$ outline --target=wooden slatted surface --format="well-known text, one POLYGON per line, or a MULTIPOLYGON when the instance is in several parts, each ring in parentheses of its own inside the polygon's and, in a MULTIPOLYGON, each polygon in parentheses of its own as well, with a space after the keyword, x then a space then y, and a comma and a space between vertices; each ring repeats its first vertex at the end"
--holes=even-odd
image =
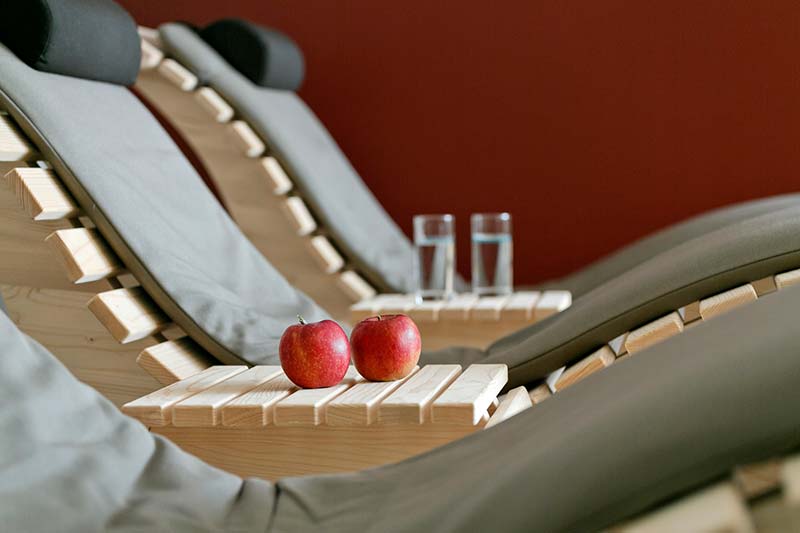
POLYGON ((519 291, 511 295, 501 311, 501 320, 532 321, 536 305, 541 296, 540 291, 519 291))
POLYGON ((157 68, 164 58, 164 54, 161 50, 146 39, 141 39, 141 70, 151 70, 157 68))
POLYGON ((280 402, 275 406, 274 415, 274 424, 279 425, 319 425, 325 421, 325 412, 328 403, 347 390, 353 385, 364 380, 352 366, 341 382, 337 385, 331 387, 316 389, 303 389, 296 392, 285 400, 280 402))
POLYGON ((634 353, 668 338, 683 331, 683 323, 678 313, 674 312, 630 332, 625 343, 626 348, 629 353, 634 353))
POLYGON ((36 221, 44 221, 78 217, 81 213, 80 209, 52 171, 36 167, 15 168, 6 175, 6 179, 14 190, 21 207, 36 221))
POLYGON ((328 239, 322 235, 318 235, 313 237, 308 241, 311 254, 323 271, 329 274, 337 272, 343 268, 345 263, 343 258, 328 239))
POLYGON ((293 196, 286 198, 282 205, 284 211, 298 235, 304 236, 312 233, 318 228, 315 220, 308 209, 305 203, 300 197, 293 196))
POLYGON ((456 294, 453 298, 446 302, 444 306, 439 313, 440 320, 468 320, 470 316, 472 308, 476 305, 479 299, 476 295, 469 293, 464 294, 456 294))
POLYGON ((145 338, 161 331, 170 325, 171 321, 140 287, 118 289, 101 293, 92 298, 89 303, 89 309, 117 340, 123 344, 145 338))
POLYGON ((757 299, 757 295, 754 288, 750 283, 701 300, 699 306, 699 312, 703 320, 707 320, 712 317, 717 316, 742 305, 749 303, 757 299))
POLYGON ((67 272, 68 278, 74 283, 85 283, 117 276, 125 271, 123 264, 105 242, 96 229, 74 228, 72 229, 59 230, 51 234, 46 240, 53 248, 62 262, 67 272))
POLYGON ((266 148, 265 144, 246 122, 241 120, 235 120, 230 124, 230 129, 233 139, 244 154, 250 158, 255 158, 259 157, 265 152, 266 148))
POLYGON ((299 389, 284 375, 282 374, 254 388, 225 405, 222 410, 222 425, 230 427, 259 427, 272 424, 274 420, 273 411, 276 404, 299 389))
POLYGON ((213 89, 209 87, 202 87, 196 91, 195 96, 201 107, 216 121, 220 123, 227 123, 232 119, 235 113, 233 108, 213 89))
POLYGON ((378 404, 414 375, 420 369, 416 366, 410 375, 401 380, 386 382, 374 382, 364 381, 355 384, 328 404, 326 412, 326 423, 331 426, 368 425, 378 420, 378 404))
POLYGON ((423 368, 413 376, 385 400, 381 404, 379 410, 379 419, 384 423, 423 423, 430 419, 431 406, 436 397, 456 379, 461 370, 460 365, 430 365, 423 368))
POLYGON ((0 161, 24 161, 30 158, 36 153, 32 146, 17 128, 10 117, 4 114, 0 114, 0 161))
POLYGON ((572 302, 572 297, 570 291, 558 290, 547 290, 542 293, 536 304, 534 314, 537 321, 558 313, 568 308, 572 302))
POLYGON ((564 389, 584 379, 590 375, 611 365, 615 360, 615 354, 609 346, 604 346, 595 352, 572 366, 568 367, 555 382, 553 387, 556 392, 564 389))
POLYGON ((487 413, 488 408, 508 381, 508 367, 503 364, 483 364, 469 366, 432 404, 432 420, 437 423, 445 423, 473 425, 478 424, 487 413))
POLYGON ((337 280, 338 285, 352 301, 357 302, 374 297, 376 295, 376 291, 370 284, 354 271, 348 270, 338 275, 337 280))
POLYGON ((779 274, 775 276, 775 283, 778 289, 783 289, 793 285, 800 284, 800 269, 797 269, 779 274))
POLYGON ((187 92, 192 91, 196 88, 199 82, 197 77, 191 72, 179 63, 171 58, 167 58, 162 60, 157 69, 160 74, 170 82, 183 91, 187 92))
POLYGON ((499 321, 501 316, 501 312, 509 301, 509 296, 486 296, 479 299, 476 304, 472 307, 471 314, 472 320, 479 321, 499 321))
POLYGON ((187 336, 181 339, 166 341, 143 350, 137 358, 137 364, 160 383, 164 385, 168 385, 199 373, 218 362, 187 336))
POLYGON ((263 158, 261 161, 261 165, 270 183, 274 194, 279 195, 284 195, 291 191, 294 185, 278 161, 273 157, 269 156, 263 158))
POLYGON ((488 429, 531 407, 534 406, 528 391, 525 387, 518 387, 508 392, 495 410, 484 429, 488 429))

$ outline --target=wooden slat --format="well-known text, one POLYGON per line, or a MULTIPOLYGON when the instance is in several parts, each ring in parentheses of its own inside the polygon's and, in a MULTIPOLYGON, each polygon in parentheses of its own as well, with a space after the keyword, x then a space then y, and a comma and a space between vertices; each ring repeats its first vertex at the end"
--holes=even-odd
POLYGON ((44 221, 78 217, 82 212, 52 171, 36 167, 12 169, 6 176, 7 181, 14 190, 21 207, 36 221, 44 221))
POLYGON ((160 383, 164 385, 168 385, 187 378, 201 372, 207 368, 219 363, 188 337, 175 340, 166 341, 143 350, 137 358, 137 364, 160 383))
POLYGON ((140 64, 141 70, 151 70, 157 68, 158 66, 164 58, 164 53, 150 42, 144 39, 141 39, 141 62, 140 64))
POLYGON ((160 74, 170 82, 183 91, 187 92, 192 91, 196 88, 199 82, 196 76, 182 65, 170 57, 162 60, 157 69, 160 74))
POLYGON ((369 425, 378 420, 378 409, 380 402, 393 392, 418 371, 420 367, 415 367, 407 377, 401 380, 386 382, 370 382, 366 381, 355 384, 342 394, 329 403, 326 410, 326 424, 334 426, 369 425))
POLYGON ((325 421, 325 410, 328 403, 344 392, 351 386, 364 379, 356 372, 355 367, 350 367, 342 381, 337 385, 331 387, 315 389, 301 389, 277 404, 274 409, 274 423, 279 426, 290 425, 318 425, 325 421))
POLYGON ((603 346, 598 350, 575 364, 567 368, 554 385, 555 391, 560 391, 580 381, 594 373, 613 364, 615 360, 615 355, 609 346, 603 346))
POLYGON ((259 427, 273 423, 273 411, 276 404, 299 389, 283 373, 278 376, 256 387, 233 400, 222 408, 222 425, 230 427, 259 427))
POLYGON ((740 493, 747 500, 759 497, 773 491, 778 490, 781 486, 781 476, 782 462, 778 459, 774 458, 765 461, 739 466, 734 471, 733 479, 740 493))
POLYGON ((572 296, 569 291, 559 290, 547 290, 542 293, 535 306, 534 315, 535 320, 538 321, 560 312, 564 310, 570 306, 572 302, 572 296))
POLYGON ((673 312, 639 328, 630 332, 626 340, 625 345, 628 352, 633 354, 683 331, 684 327, 678 312, 673 312))
POLYGON ((209 87, 202 87, 194 94, 201 107, 218 123, 227 123, 232 119, 235 113, 233 108, 213 89, 209 87))
POLYGON ((406 313, 417 305, 415 296, 408 294, 399 294, 395 295, 381 295, 385 297, 376 300, 375 314, 385 315, 396 314, 402 314, 406 313))
POLYGON ((754 529, 745 503, 731 483, 725 483, 710 488, 680 500, 630 523, 614 529, 615 532, 626 533, 659 533, 685 531, 704 532, 751 533, 754 529))
POLYGON ((700 301, 696 301, 680 308, 678 312, 685 326, 702 318, 700 312, 700 301))
POLYGON ((268 156, 261 159, 261 165, 270 183, 274 194, 279 195, 285 195, 294 187, 292 182, 280 164, 274 157, 268 156))
POLYGON ((317 224, 306 205, 300 197, 294 196, 285 199, 281 206, 289 219, 297 234, 303 236, 310 234, 317 229, 317 224))
POLYGON ((256 366, 244 372, 235 375, 190 397, 175 404, 172 410, 172 425, 180 427, 209 427, 221 423, 221 410, 224 405, 247 392, 282 373, 281 366, 256 366))
POLYGON ((496 425, 525 410, 532 407, 533 403, 526 388, 523 386, 511 390, 505 396, 489 420, 485 427, 487 429, 496 425))
POLYGON ((310 251, 312 256, 320 266, 324 272, 331 274, 337 272, 343 268, 345 263, 344 259, 338 252, 327 238, 321 235, 317 235, 308 240, 310 251))
POLYGON ((547 384, 543 384, 536 387, 529 392, 529 396, 531 400, 534 405, 538 404, 550 398, 550 396, 553 394, 547 384))
POLYGON ((747 284, 701 300, 699 310, 702 320, 707 320, 740 306, 756 300, 757 296, 756 292, 752 285, 747 284))
POLYGON ((0 114, 0 161, 24 161, 32 157, 36 152, 19 130, 8 115, 0 114))
POLYGON ((482 296, 479 300, 473 307, 471 311, 471 319, 477 321, 500 321, 501 311, 509 301, 509 296, 505 295, 502 296, 482 296))
POLYGON ((123 344, 142 339, 159 332, 170 325, 170 320, 140 287, 118 289, 101 293, 92 298, 89 303, 89 309, 117 340, 123 344))
POLYGON ((236 120, 230 123, 230 130, 237 145, 246 156, 250 158, 256 158, 261 156, 266 150, 266 146, 260 138, 252 129, 249 124, 241 120, 236 120))
POLYGON ((440 320, 468 320, 472 309, 477 303, 479 298, 475 295, 471 293, 455 294, 444 306, 439 313, 440 320))
POLYGON ((436 423, 462 424, 473 425, 478 424, 487 411, 490 405, 508 381, 508 367, 504 364, 474 364, 467 368, 432 404, 432 421, 436 423))
POLYGON ((751 283, 756 293, 759 298, 765 295, 776 291, 777 289, 775 282, 774 276, 768 276, 752 282, 751 283))
POLYGON ((381 403, 379 410, 379 420, 384 423, 422 424, 429 420, 432 403, 439 393, 450 385, 457 377, 461 370, 460 365, 431 365, 424 367, 381 403))
POLYGON ((96 229, 75 228, 55 231, 45 240, 53 247, 66 268, 68 277, 73 283, 86 283, 116 276, 124 272, 125 268, 119 259, 109 247, 96 229))
POLYGON ((783 497, 786 503, 793 506, 800 506, 800 454, 785 459, 781 468, 780 477, 783 489, 783 497))
POLYGON ((246 370, 246 366, 223 365, 211 367, 198 374, 154 392, 124 405, 121 410, 131 416, 138 419, 147 426, 161 426, 171 423, 171 413, 172 407, 179 402, 214 385, 246 370))
POLYGON ((356 302, 374 297, 377 293, 373 287, 354 271, 350 270, 342 272, 336 280, 338 285, 352 301, 356 302))
POLYGON ((416 322, 435 322, 439 320, 440 311, 442 310, 446 302, 441 300, 427 300, 417 304, 407 311, 408 316, 416 322))
POLYGON ((159 30, 157 29, 144 26, 138 26, 137 30, 140 37, 140 39, 144 40, 158 48, 163 48, 163 44, 161 38, 159 30))
POLYGON ((627 348, 625 347, 625 343, 629 334, 628 332, 627 332, 613 339, 609 342, 609 346, 616 357, 620 357, 627 354, 627 348))
POLYGON ((351 323, 355 324, 366 318, 375 316, 375 312, 376 304, 373 299, 367 299, 350 306, 350 317, 351 323))
POLYGON ((800 269, 789 271, 775 275, 775 281, 776 287, 780 290, 788 287, 793 285, 800 284, 800 269))
POLYGON ((512 294, 508 300, 505 306, 501 311, 501 320, 506 320, 531 321, 534 316, 535 305, 541 296, 540 291, 520 291, 512 294))

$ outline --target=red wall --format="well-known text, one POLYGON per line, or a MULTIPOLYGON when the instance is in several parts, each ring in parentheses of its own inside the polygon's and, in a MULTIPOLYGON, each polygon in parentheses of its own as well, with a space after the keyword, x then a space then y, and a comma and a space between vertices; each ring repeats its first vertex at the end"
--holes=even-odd
POLYGON ((121 0, 141 24, 152 25, 173 19, 203 24, 222 17, 240 16, 280 28, 298 41, 306 54, 308 75, 301 94, 322 119, 378 198, 407 232, 413 213, 450 211, 458 217, 460 270, 468 275, 468 215, 475 210, 508 210, 515 218, 517 283, 525 283, 565 273, 653 229, 715 206, 796 189, 800 156, 800 8, 794 0, 759 2, 747 1, 517 0, 494 3, 469 0, 459 2, 347 0, 191 0, 121 0))

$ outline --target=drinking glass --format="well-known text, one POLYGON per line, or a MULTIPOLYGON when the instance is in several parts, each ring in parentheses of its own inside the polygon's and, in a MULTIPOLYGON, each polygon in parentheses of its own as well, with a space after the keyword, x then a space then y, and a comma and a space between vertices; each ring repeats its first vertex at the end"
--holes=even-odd
POLYGON ((471 257, 472 277, 472 290, 475 295, 501 295, 510 294, 513 290, 513 248, 511 215, 507 213, 479 213, 471 215, 471 231, 472 253, 471 257))
POLYGON ((454 262, 455 246, 454 217, 448 213, 438 215, 417 215, 413 217, 414 241, 415 246, 414 263, 414 269, 416 285, 416 297, 418 301, 430 299, 449 299, 453 293, 455 270, 454 262))

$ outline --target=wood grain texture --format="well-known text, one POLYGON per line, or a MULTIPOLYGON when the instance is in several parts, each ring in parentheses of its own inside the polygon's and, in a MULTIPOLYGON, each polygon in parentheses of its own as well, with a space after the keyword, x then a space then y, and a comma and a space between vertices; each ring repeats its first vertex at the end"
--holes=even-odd
POLYGON ((285 199, 282 205, 283 210, 294 229, 297 235, 304 236, 309 235, 317 229, 317 224, 307 207, 304 201, 298 196, 292 196, 285 199))
POLYGON ((510 296, 504 307, 501 311, 501 320, 533 321, 534 316, 535 306, 541 296, 540 291, 517 291, 510 296))
POLYGON ((245 156, 249 158, 256 158, 261 156, 266 151, 266 147, 264 143, 260 138, 253 130, 248 123, 242 120, 235 120, 230 123, 229 130, 234 141, 245 156))
POLYGON ((549 387, 545 384, 542 384, 529 391, 529 396, 531 400, 534 405, 538 404, 548 399, 553 395, 549 387))
POLYGON ((293 187, 293 183, 284 170, 276 158, 269 156, 261 159, 261 167, 269 182, 272 190, 275 195, 284 195, 291 191, 293 187))
POLYGON ((164 58, 164 54, 161 50, 146 39, 142 38, 141 41, 141 61, 140 66, 141 70, 151 70, 157 68, 164 58))
POLYGON ((683 331, 684 327, 678 312, 673 312, 639 328, 630 332, 626 340, 625 346, 628 352, 632 354, 644 349, 683 331))
POLYGON ((363 379, 356 371, 354 367, 350 367, 341 382, 337 385, 331 387, 314 389, 302 389, 297 391, 277 404, 274 409, 274 424, 279 426, 286 425, 319 425, 325 421, 325 412, 327 404, 335 398, 363 379))
POLYGON ((526 388, 523 386, 511 390, 507 393, 494 412, 486 425, 484 429, 488 429, 533 406, 533 403, 526 388))
POLYGON ((700 301, 696 301, 689 304, 678 309, 678 313, 685 326, 686 325, 702 319, 700 312, 700 301))
POLYGON ((194 93, 200 105, 210 116, 214 120, 219 123, 227 123, 232 119, 235 113, 233 107, 229 104, 213 89, 209 87, 202 87, 194 93))
POLYGON ((257 366, 235 375, 192 396, 175 404, 172 410, 172 425, 180 427, 210 427, 221 423, 221 411, 223 406, 234 399, 277 376, 282 374, 281 366, 257 366))
POLYGON ((506 306, 509 300, 510 296, 484 296, 479 299, 471 309, 471 319, 475 321, 499 321, 502 309, 506 306))
POLYGON ((326 411, 326 424, 335 426, 354 425, 370 425, 378 420, 378 409, 380 402, 397 389, 420 369, 416 366, 406 378, 399 380, 387 382, 373 382, 365 381, 356 383, 346 391, 328 404, 326 411))
POLYGON ((759 298, 763 296, 771 293, 776 291, 777 287, 775 281, 774 276, 769 276, 750 282, 759 298))
POLYGON ((96 295, 89 302, 88 307, 97 318, 119 342, 124 344, 145 338, 161 331, 170 325, 171 321, 140 287, 118 289, 104 292, 96 295))
POLYGON ((775 275, 775 281, 776 287, 780 290, 800 283, 800 269, 789 271, 775 275))
POLYGON ((308 241, 309 252, 323 271, 328 274, 336 273, 344 267, 345 263, 343 258, 328 239, 321 235, 311 237, 308 241))
POLYGON ((78 217, 81 213, 80 209, 52 171, 36 167, 19 167, 6 174, 6 179, 15 192, 20 205, 30 216, 33 220, 44 221, 78 217))
POLYGON ((356 302, 374 297, 378 293, 370 284, 354 271, 348 269, 337 276, 337 283, 344 293, 350 298, 352 302, 356 302))
POLYGON ((381 403, 379 410, 379 420, 386 424, 422 424, 431 419, 431 407, 435 398, 457 378, 461 371, 460 365, 430 365, 424 367, 413 376, 381 403))
POLYGON ((179 339, 167 341, 149 347, 143 350, 136 359, 138 365, 161 384, 168 385, 199 373, 211 366, 220 364, 217 360, 206 352, 187 336, 179 339))
POLYGON ((432 403, 431 420, 436 423, 477 425, 487 412, 488 408, 508 381, 508 366, 503 364, 472 364, 432 403))
POLYGON ((538 321, 560 312, 568 308, 572 302, 572 296, 569 291, 561 290, 546 290, 541 295, 536 304, 534 315, 536 321, 538 321))
POLYGON ((191 92, 197 87, 199 82, 197 77, 180 63, 171 58, 166 58, 161 61, 157 68, 158 73, 175 86, 185 92, 191 92))
POLYGON ((96 229, 74 228, 55 231, 45 239, 52 247, 65 269, 69 280, 78 284, 87 283, 117 276, 125 272, 124 266, 120 260, 107 244, 96 229))
POLYGON ((619 357, 627 354, 627 348, 625 347, 625 343, 629 334, 627 331, 626 333, 620 335, 609 341, 609 346, 616 357, 619 357))
POLYGON ((16 126, 11 118, 5 114, 0 114, 0 161, 24 161, 30 158, 37 152, 16 126))
POLYGON ((172 407, 179 402, 211 387, 248 369, 246 366, 222 365, 211 367, 200 373, 168 386, 123 405, 122 411, 132 417, 137 419, 147 426, 163 426, 172 422, 172 407))
POLYGON ((567 368, 555 383, 554 388, 556 392, 564 389, 577 383, 592 374, 609 366, 615 362, 615 354, 609 346, 604 346, 595 352, 581 360, 577 363, 567 368))
POLYGON ((298 390, 298 389, 283 373, 274 378, 254 388, 230 402, 222 408, 222 425, 230 427, 259 427, 274 423, 273 409, 277 403, 298 390))
POLYGON ((700 301, 699 310, 701 316, 704 321, 756 300, 757 296, 755 289, 751 284, 747 284, 704 299, 700 301))

